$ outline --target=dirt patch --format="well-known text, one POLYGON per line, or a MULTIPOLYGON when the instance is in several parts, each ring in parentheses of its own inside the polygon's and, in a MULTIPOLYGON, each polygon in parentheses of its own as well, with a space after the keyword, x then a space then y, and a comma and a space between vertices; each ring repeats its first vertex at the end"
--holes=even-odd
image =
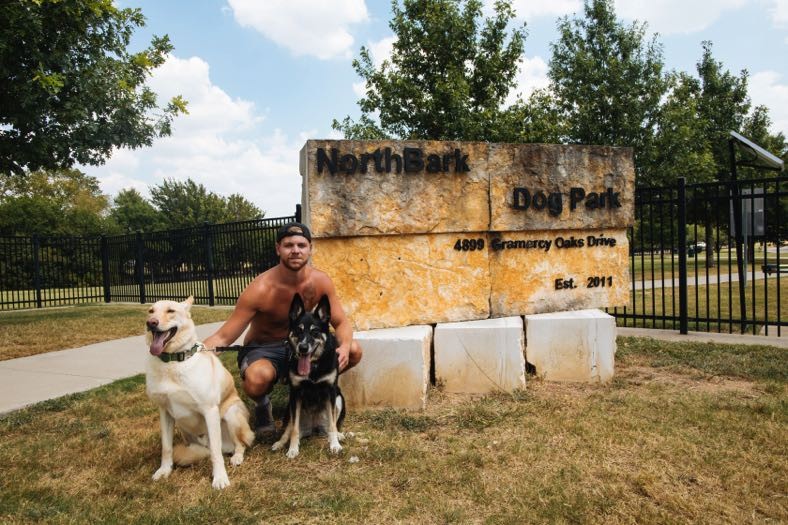
POLYGON ((710 393, 735 393, 754 397, 758 396, 757 384, 750 381, 720 376, 705 375, 694 369, 670 368, 659 368, 637 365, 619 366, 616 373, 619 380, 633 385, 654 384, 668 385, 697 392, 710 393))

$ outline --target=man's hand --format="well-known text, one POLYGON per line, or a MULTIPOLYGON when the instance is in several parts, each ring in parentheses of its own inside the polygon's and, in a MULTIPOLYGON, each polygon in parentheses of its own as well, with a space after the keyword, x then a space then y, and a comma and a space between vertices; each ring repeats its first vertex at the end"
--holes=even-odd
POLYGON ((346 368, 349 361, 350 345, 348 342, 347 344, 343 343, 337 349, 339 369, 340 372, 346 368))

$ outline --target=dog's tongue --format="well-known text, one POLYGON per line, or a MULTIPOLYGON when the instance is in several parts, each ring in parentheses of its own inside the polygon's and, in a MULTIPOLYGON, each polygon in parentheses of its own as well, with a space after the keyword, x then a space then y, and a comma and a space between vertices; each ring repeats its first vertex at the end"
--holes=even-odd
POLYGON ((309 375, 311 368, 311 364, 310 355, 299 357, 297 366, 298 370, 298 375, 305 376, 309 375))
POLYGON ((168 332, 153 332, 152 336, 152 340, 150 346, 150 353, 155 356, 160 355, 163 351, 164 347, 164 343, 167 333, 168 332))

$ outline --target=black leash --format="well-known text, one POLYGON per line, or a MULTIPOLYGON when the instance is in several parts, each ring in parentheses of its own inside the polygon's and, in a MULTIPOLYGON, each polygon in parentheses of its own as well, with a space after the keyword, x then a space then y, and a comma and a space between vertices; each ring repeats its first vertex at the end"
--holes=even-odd
POLYGON ((221 353, 229 351, 239 351, 242 347, 243 349, 243 345, 233 345, 231 346, 220 346, 215 348, 214 351, 218 353, 221 353))

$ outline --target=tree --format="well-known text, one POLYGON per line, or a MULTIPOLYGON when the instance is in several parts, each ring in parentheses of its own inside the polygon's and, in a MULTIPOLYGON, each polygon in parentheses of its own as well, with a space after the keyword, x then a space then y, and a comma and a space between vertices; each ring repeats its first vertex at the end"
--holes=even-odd
POLYGON ((698 117, 702 122, 706 142, 711 149, 716 167, 716 180, 728 180, 730 173, 730 157, 728 147, 729 130, 741 132, 751 104, 747 91, 748 72, 743 69, 738 77, 723 69, 723 64, 712 57, 712 43, 706 40, 703 44, 703 56, 696 66, 699 77, 698 108, 698 117))
POLYGON ((517 139, 523 130, 523 119, 517 115, 522 111, 522 104, 503 109, 503 104, 514 83, 524 46, 525 34, 524 26, 508 30, 514 14, 508 2, 496 1, 492 17, 482 19, 482 2, 478 0, 404 0, 401 5, 395 0, 392 4, 393 17, 389 25, 396 36, 391 57, 376 68, 368 49, 362 46, 359 58, 352 63, 356 71, 366 82, 366 95, 358 101, 362 114, 358 122, 347 117, 341 122, 334 120, 332 127, 351 139, 401 138, 405 139, 472 140, 504 141, 517 139))
MULTIPOLYGON (((703 53, 696 66, 697 78, 685 73, 673 74, 669 93, 660 111, 659 130, 655 145, 655 158, 648 183, 657 184, 671 184, 679 177, 684 177, 691 183, 728 180, 730 176, 730 154, 728 146, 729 131, 737 131, 779 156, 786 155, 785 137, 780 133, 772 136, 769 131, 770 121, 767 108, 759 106, 750 111, 751 104, 747 88, 749 75, 745 69, 737 76, 724 69, 724 65, 713 57, 711 41, 702 43, 703 53)), ((714 267, 714 228, 728 230, 729 210, 726 193, 710 186, 704 194, 704 188, 694 188, 693 199, 688 208, 689 220, 703 225, 706 248, 706 267, 714 267)), ((740 168, 740 178, 756 178, 760 174, 749 168, 740 168)), ((775 210, 777 204, 769 208, 775 210)))
POLYGON ((135 189, 129 188, 121 191, 115 196, 110 215, 120 231, 126 233, 139 232, 148 232, 160 230, 164 228, 163 221, 158 210, 135 189))
POLYGON ((184 183, 173 180, 166 180, 161 184, 150 189, 152 204, 158 209, 166 229, 172 229, 199 226, 205 223, 218 223, 257 218, 263 216, 263 212, 240 195, 236 194, 227 199, 207 190, 202 184, 198 184, 188 178, 184 183))
POLYGON ((565 141, 573 143, 625 146, 634 147, 636 169, 639 175, 651 155, 659 105, 667 87, 663 72, 662 49, 655 38, 645 43, 645 25, 634 22, 629 28, 617 21, 612 0, 586 0, 584 4, 584 17, 571 19, 567 17, 560 19, 558 26, 560 37, 552 46, 552 55, 549 65, 550 88, 558 105, 558 111, 564 123, 565 141))
POLYGON ((699 115, 699 102, 700 84, 698 80, 685 73, 671 73, 668 77, 668 93, 658 112, 658 127, 654 140, 654 146, 641 174, 640 185, 665 186, 674 184, 679 177, 683 177, 690 183, 713 181, 718 172, 711 146, 706 137, 707 129, 699 115))
POLYGON ((24 177, 10 177, 0 178, 0 234, 29 236, 34 235, 98 235, 107 229, 106 218, 109 206, 109 198, 101 192, 98 180, 77 170, 70 169, 55 171, 35 171, 24 177))
POLYGON ((152 70, 161 65, 172 48, 167 37, 154 37, 149 47, 137 53, 130 53, 127 49, 134 30, 144 25, 144 17, 139 9, 119 9, 109 0, 6 0, 0 6, 0 90, 3 100, 0 110, 0 174, 22 173, 26 170, 69 168, 76 163, 95 165, 102 164, 116 147, 136 148, 151 144, 153 138, 170 134, 170 122, 179 113, 186 111, 186 102, 177 96, 162 108, 157 106, 156 95, 144 84, 152 70))
POLYGON ((227 220, 232 221, 242 221, 263 218, 266 214, 258 208, 252 203, 239 194, 231 194, 225 201, 227 214, 227 220))

